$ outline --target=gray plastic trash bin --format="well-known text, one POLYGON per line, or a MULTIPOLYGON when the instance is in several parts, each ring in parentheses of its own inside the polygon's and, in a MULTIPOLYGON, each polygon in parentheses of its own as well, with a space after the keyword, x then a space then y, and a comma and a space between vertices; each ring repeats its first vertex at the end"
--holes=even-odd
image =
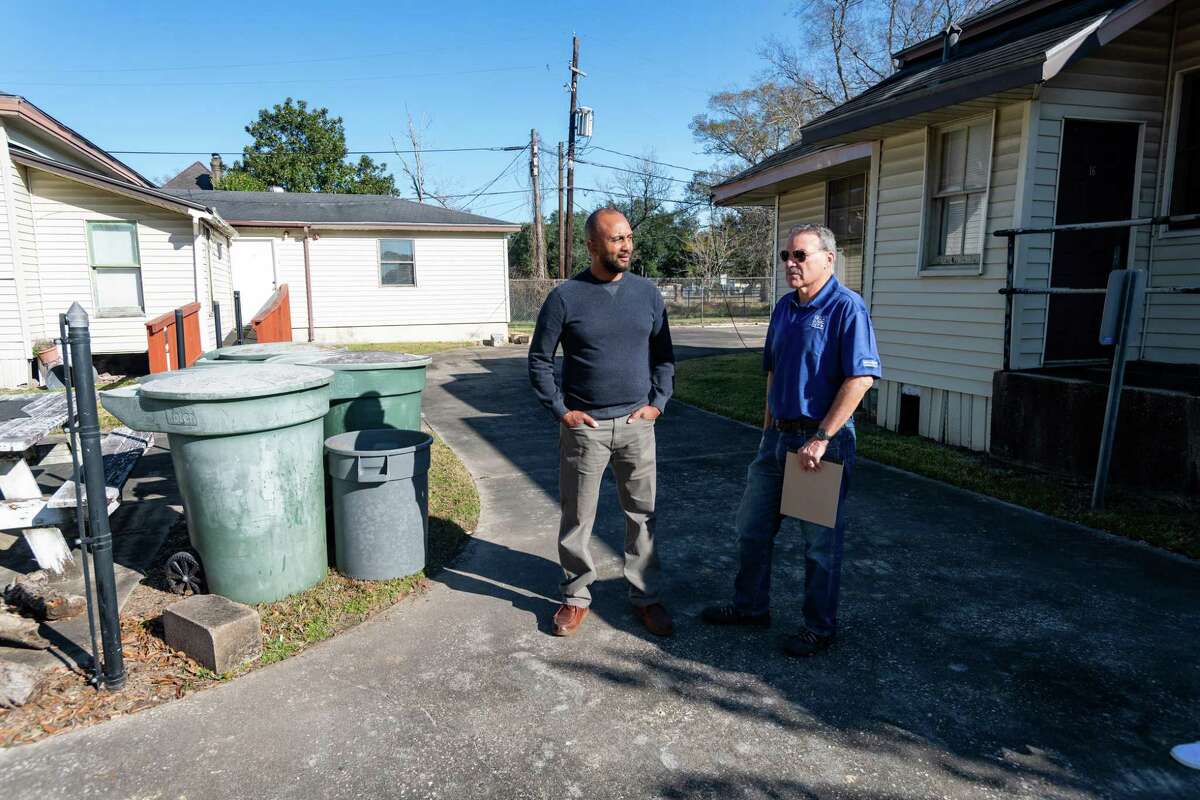
POLYGON ((332 486, 336 565, 343 574, 356 579, 383 580, 411 575, 426 567, 428 530, 428 474, 432 437, 420 431, 385 429, 348 432, 329 437, 325 443, 332 486))

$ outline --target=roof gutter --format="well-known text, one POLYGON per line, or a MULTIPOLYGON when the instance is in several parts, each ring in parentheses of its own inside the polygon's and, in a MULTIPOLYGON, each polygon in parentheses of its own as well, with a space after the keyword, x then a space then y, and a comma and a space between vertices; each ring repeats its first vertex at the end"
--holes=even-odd
POLYGON ((733 180, 713 187, 711 195, 713 203, 719 206, 730 205, 739 197, 757 189, 761 189, 780 182, 864 158, 870 158, 873 146, 870 142, 861 142, 827 149, 805 155, 738 180, 733 180))
POLYGON ((314 228, 324 230, 344 230, 349 231, 372 230, 502 233, 514 233, 521 231, 521 226, 513 224, 473 224, 370 222, 353 223, 331 222, 319 222, 300 220, 284 221, 278 220, 231 219, 227 223, 239 227, 284 228, 314 228))
POLYGON ((237 232, 215 210, 161 191, 131 184, 37 155, 26 150, 9 147, 12 161, 76 182, 189 216, 207 220, 228 236, 237 237, 237 232))

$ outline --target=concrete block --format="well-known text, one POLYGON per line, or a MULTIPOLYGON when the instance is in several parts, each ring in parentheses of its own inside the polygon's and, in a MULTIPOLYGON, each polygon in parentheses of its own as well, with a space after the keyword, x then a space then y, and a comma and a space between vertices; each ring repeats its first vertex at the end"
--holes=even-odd
POLYGON ((529 344, 531 340, 530 334, 522 333, 518 333, 514 334, 510 334, 509 341, 514 344, 529 344))
POLYGON ((224 673, 261 654, 262 645, 259 615, 254 609, 219 595, 194 595, 171 605, 163 612, 164 637, 168 645, 187 654, 205 667, 217 673, 224 673))

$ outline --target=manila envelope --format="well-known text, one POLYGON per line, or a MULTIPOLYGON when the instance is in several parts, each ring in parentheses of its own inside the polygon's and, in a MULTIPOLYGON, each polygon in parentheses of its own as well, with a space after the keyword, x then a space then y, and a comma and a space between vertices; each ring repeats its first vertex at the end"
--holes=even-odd
POLYGON ((843 464, 822 460, 819 470, 810 472, 801 469, 798 452, 789 451, 786 462, 780 509, 781 514, 828 527, 834 527, 836 523, 843 472, 843 464))

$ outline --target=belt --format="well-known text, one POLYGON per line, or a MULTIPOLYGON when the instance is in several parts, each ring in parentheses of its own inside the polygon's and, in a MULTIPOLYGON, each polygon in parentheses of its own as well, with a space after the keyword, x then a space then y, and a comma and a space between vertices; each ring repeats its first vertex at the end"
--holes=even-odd
POLYGON ((801 432, 805 430, 820 428, 821 421, 806 417, 798 417, 800 418, 781 420, 774 420, 773 426, 780 432, 789 433, 801 432))

